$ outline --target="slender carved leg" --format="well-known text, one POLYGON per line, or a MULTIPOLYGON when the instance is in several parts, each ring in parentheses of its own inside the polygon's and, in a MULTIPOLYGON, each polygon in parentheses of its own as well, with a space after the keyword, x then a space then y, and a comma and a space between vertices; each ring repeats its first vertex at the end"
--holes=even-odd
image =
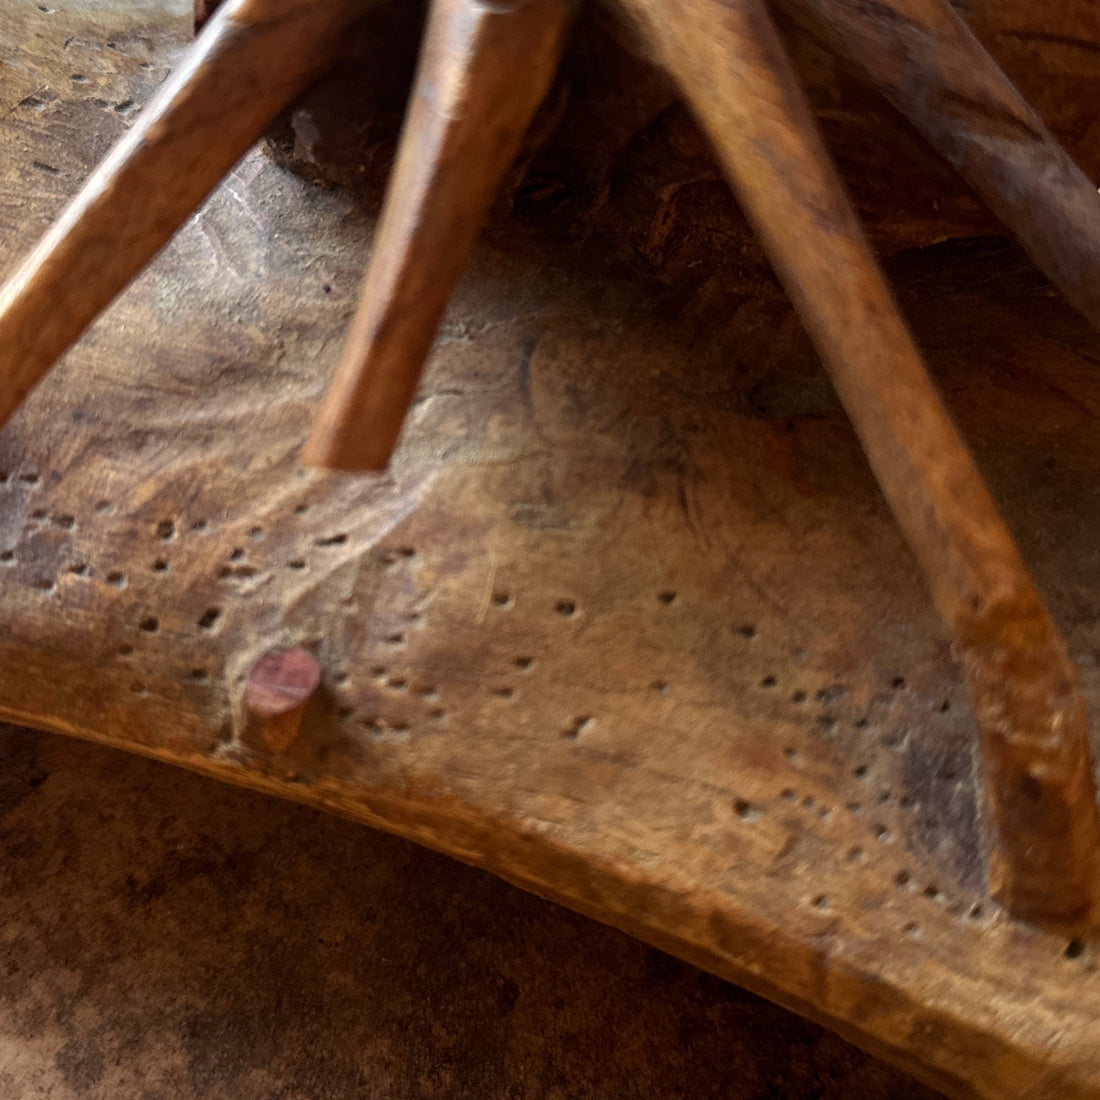
POLYGON ((387 465, 443 311, 501 179, 554 75, 573 8, 573 0, 433 0, 418 72, 385 208, 359 305, 333 381, 303 454, 307 464, 346 470, 379 470, 387 465))
POLYGON ((339 47, 342 33, 373 0, 229 0, 209 21, 179 70, 168 80, 131 129, 88 180, 52 228, 0 290, 0 421, 2 425, 59 357, 168 240, 262 132, 264 126, 332 60, 339 47))
POLYGON ((1073 306, 1100 330, 1100 194, 946 0, 880 0, 872 6, 837 0, 778 0, 780 7, 817 38, 854 64, 863 77, 889 100, 963 176, 1073 306))
POLYGON ((929 581, 939 610, 953 632, 976 709, 990 835, 990 880, 994 894, 1020 916, 1063 926, 1082 926, 1095 918, 1100 837, 1084 710, 1072 664, 994 503, 941 403, 862 235, 819 137, 780 40, 760 0, 620 0, 647 35, 700 118, 819 349, 888 499, 929 581))

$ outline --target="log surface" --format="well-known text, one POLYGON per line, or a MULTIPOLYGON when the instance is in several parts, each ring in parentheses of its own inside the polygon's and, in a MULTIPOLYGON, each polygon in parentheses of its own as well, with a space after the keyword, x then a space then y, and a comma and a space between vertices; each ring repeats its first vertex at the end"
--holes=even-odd
POLYGON ((952 637, 970 687, 979 731, 990 842, 990 889, 1016 916, 1075 929, 1093 923, 1100 880, 1100 824, 1089 754, 1087 720, 1074 668, 992 497, 931 381, 833 170, 777 33, 761 0, 623 0, 691 102, 817 348, 952 637))
MULTIPOLYGON (((514 231, 490 235, 458 291, 391 472, 373 481, 303 472, 296 459, 351 310, 373 228, 350 196, 317 189, 250 155, 180 236, 68 356, 0 436, 0 715, 118 746, 347 815, 427 844, 620 927, 802 1012, 956 1096, 1100 1097, 1100 991, 1093 947, 1016 924, 986 898, 978 856, 972 720, 947 640, 846 419, 775 286, 753 274, 694 297, 670 281, 629 277, 599 253, 514 231), (264 759, 241 745, 232 719, 249 671, 263 652, 295 644, 315 652, 324 672, 315 713, 286 752, 264 759), (724 317, 724 343, 708 343, 699 317, 724 317)), ((1076 660, 1094 714, 1100 702, 1099 384, 1096 335, 1010 255, 955 248, 908 257, 890 272, 954 417, 971 443, 1076 660)), ((172 56, 159 7, 100 13, 94 26, 29 5, 0 51, 0 266, 14 264, 117 135, 172 56)), ((172 11, 180 40, 189 33, 190 10, 172 11)))

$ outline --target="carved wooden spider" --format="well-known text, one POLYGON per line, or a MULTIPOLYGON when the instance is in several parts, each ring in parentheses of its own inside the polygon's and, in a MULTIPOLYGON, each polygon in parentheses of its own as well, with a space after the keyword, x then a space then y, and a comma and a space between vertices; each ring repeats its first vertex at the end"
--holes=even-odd
MULTIPOLYGON (((1100 832, 1084 710, 1074 668, 998 510, 937 395, 841 188, 763 0, 618 0, 695 112, 821 354, 898 521, 922 566, 965 670, 977 715, 990 837, 989 874, 992 891, 1017 915, 1069 927, 1091 926, 1100 894, 1100 832)), ((502 176, 553 77, 576 0, 433 0, 410 108, 361 302, 331 387, 304 452, 308 464, 346 470, 381 470, 390 457, 445 305, 502 176)), ((0 293, 0 423, 7 419, 47 370, 170 237, 277 114, 334 58, 345 32, 376 0, 228 0, 206 24, 190 55, 0 293)), ((1100 202, 1098 194, 945 0, 776 0, 785 13, 852 62, 957 168, 1076 307, 1100 323, 1100 202)))

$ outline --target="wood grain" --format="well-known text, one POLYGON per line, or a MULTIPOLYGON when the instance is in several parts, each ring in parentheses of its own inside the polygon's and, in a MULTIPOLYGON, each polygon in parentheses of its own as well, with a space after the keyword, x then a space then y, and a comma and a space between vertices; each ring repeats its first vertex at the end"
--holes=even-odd
MULTIPOLYGON (((743 251, 747 225, 713 199, 706 213, 699 208, 705 185, 718 170, 686 118, 674 105, 656 66, 642 62, 637 42, 613 8, 583 5, 564 60, 563 79, 541 121, 537 142, 521 156, 529 169, 506 177, 504 201, 519 187, 514 210, 520 231, 530 222, 617 253, 630 224, 624 215, 644 195, 652 208, 658 249, 643 238, 634 245, 638 257, 657 269, 676 255, 675 244, 686 236, 701 281, 743 251), (691 219, 682 201, 692 195, 691 219)), ((829 147, 876 254, 890 254, 956 237, 996 234, 997 222, 956 172, 869 83, 815 36, 787 19, 781 27, 829 147)), ((416 58, 408 43, 419 40, 418 6, 380 10, 360 44, 351 47, 340 65, 306 95, 280 128, 282 155, 307 175, 354 188, 373 209, 385 181, 388 152, 397 135, 416 58)), ((1100 122, 1093 107, 1100 92, 1100 68, 1091 62, 1100 46, 1100 25, 1088 3, 1036 6, 1024 0, 968 0, 964 12, 968 25, 1088 176, 1100 179, 1100 122)))
POLYGON ((324 0, 304 5, 291 0, 229 0, 211 18, 186 59, 122 139, 96 169, 58 220, 0 290, 0 422, 1 426, 55 362, 158 251, 261 134, 266 124, 336 56, 344 30, 369 6, 372 0, 324 0))
POLYGON ((504 4, 479 0, 433 0, 418 72, 374 251, 358 307, 333 381, 303 454, 306 464, 342 470, 382 470, 388 464, 441 317, 502 178, 556 72, 574 5, 573 0, 510 0, 504 4))
POLYGON ((1100 329, 1100 200, 1096 186, 1084 174, 947 0, 886 0, 873 6, 844 0, 781 0, 782 10, 840 55, 883 94, 929 141, 964 178, 1072 304, 1100 329))
POLYGON ((1004 523, 925 371, 839 184, 767 11, 755 0, 623 0, 691 102, 823 358, 880 483, 926 575, 938 608, 954 635, 971 690, 982 740, 982 762, 990 830, 990 888, 1013 911, 1028 918, 1080 926, 1094 921, 1100 881, 1100 830, 1084 712, 1075 671, 1004 523))
MULTIPOLYGON (((1070 939, 1016 920, 984 895, 971 758, 977 735, 960 670, 849 424, 812 361, 760 353, 797 323, 754 267, 713 304, 746 348, 726 372, 698 351, 698 316, 685 279, 645 279, 626 263, 550 234, 533 242, 502 219, 481 242, 451 308, 396 460, 381 478, 341 478, 302 470, 296 459, 358 286, 373 227, 351 195, 307 185, 253 152, 0 434, 0 713, 352 817, 440 850, 611 923, 824 1023, 956 1097, 1100 1097, 1100 997, 1095 939, 1070 939), (317 706, 285 754, 257 754, 241 743, 236 705, 258 654, 296 644, 315 650, 324 673, 317 706)), ((1100 383, 1096 335, 1006 249, 926 248, 896 263, 894 280, 950 407, 989 475, 1080 667, 1091 708, 1100 705, 1098 585, 1100 383)), ((125 126, 116 103, 145 104, 152 76, 190 35, 190 12, 166 17, 157 0, 46 12, 22 5, 0 46, 0 159, 0 262, 13 263, 125 126)))

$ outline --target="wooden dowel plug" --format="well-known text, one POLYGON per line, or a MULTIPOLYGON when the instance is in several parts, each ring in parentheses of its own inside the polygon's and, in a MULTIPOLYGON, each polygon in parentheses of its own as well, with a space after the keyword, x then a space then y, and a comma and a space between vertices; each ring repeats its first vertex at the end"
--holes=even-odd
POLYGON ((336 57, 343 32, 374 0, 228 0, 212 16, 186 58, 86 183, 51 229, 0 290, 0 427, 60 356, 169 239, 262 132, 267 123, 336 57))
POLYGON ((991 836, 989 875, 994 894, 1019 916, 1065 927, 1080 927, 1096 919, 1100 871, 1100 831, 1083 705, 1072 664, 1012 539, 923 366, 839 183, 777 33, 760 0, 619 0, 641 26, 697 114, 817 346, 889 502, 926 575, 941 615, 952 630, 970 686, 980 733, 984 791, 991 836))
POLYGON ((243 723, 241 740, 251 748, 278 754, 284 752, 297 739, 305 712, 320 683, 322 670, 315 657, 301 647, 272 649, 258 659, 249 672, 243 696, 243 723))
POLYGON ((342 470, 381 470, 388 464, 445 307, 502 178, 555 73, 574 6, 572 0, 433 0, 415 84, 375 246, 358 308, 332 383, 302 456, 306 464, 342 470))

